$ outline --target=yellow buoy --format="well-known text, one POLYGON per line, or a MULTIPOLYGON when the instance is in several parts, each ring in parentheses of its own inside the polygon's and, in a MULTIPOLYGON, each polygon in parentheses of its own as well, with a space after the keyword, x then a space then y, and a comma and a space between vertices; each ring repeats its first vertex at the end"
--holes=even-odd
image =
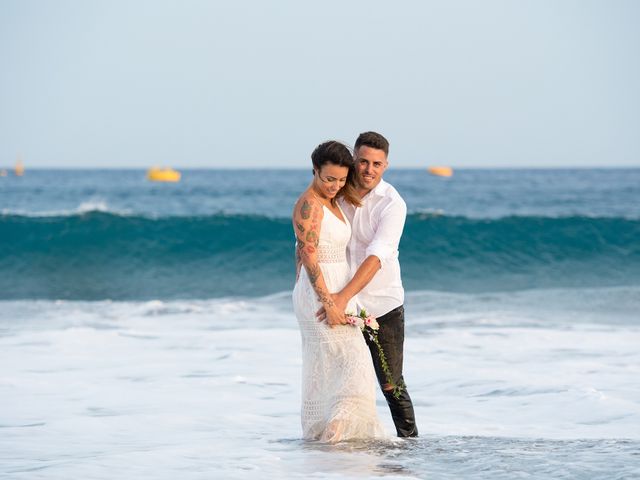
POLYGON ((147 175, 147 179, 151 181, 162 182, 176 182, 180 181, 181 173, 177 171, 170 168, 165 168, 153 167, 148 170, 147 175))
POLYGON ((451 177, 453 174, 453 170, 451 167, 443 166, 434 166, 428 168, 428 172, 433 175, 438 176, 447 177, 451 177))
POLYGON ((18 160, 15 166, 14 171, 14 172, 16 176, 20 176, 24 175, 24 166, 21 160, 18 160))

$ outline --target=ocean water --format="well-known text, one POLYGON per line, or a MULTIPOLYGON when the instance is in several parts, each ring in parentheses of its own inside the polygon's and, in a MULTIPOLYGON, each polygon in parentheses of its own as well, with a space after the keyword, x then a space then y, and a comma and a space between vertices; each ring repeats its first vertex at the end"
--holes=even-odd
MULTIPOLYGON (((405 198, 410 209, 399 256, 407 290, 405 369, 421 432, 419 439, 324 445, 302 442, 299 417, 301 359, 298 331, 288 295, 293 283, 293 236, 288 217, 296 197, 310 179, 308 170, 228 171, 185 171, 179 184, 149 184, 140 170, 32 170, 23 177, 0 177, 0 478, 56 479, 165 478, 545 478, 632 479, 640 476, 640 169, 612 170, 461 170, 451 179, 431 177, 422 171, 390 170, 386 177, 405 198)), ((377 406, 389 434, 394 430, 381 394, 377 406)))

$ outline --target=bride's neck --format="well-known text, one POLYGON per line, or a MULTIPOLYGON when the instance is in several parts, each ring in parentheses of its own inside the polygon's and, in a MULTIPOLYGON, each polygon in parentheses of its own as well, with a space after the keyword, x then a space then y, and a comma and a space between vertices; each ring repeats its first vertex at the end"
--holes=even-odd
POLYGON ((309 187, 309 191, 324 205, 328 207, 331 207, 335 205, 335 197, 331 199, 325 196, 319 191, 315 188, 313 181, 309 187))

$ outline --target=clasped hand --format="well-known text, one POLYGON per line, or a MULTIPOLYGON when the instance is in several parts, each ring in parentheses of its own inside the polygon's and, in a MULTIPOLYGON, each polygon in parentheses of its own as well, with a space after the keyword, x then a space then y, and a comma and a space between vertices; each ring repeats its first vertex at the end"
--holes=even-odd
POLYGON ((330 306, 322 306, 316 313, 319 322, 325 321, 332 328, 337 325, 342 325, 347 323, 345 309, 346 311, 347 301, 338 293, 336 294, 331 294, 331 298, 334 304, 330 306))

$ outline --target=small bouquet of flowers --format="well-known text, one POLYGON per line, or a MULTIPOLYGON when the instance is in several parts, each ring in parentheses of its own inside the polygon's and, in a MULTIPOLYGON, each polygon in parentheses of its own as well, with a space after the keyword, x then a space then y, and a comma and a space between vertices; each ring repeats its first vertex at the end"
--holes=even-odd
POLYGON ((379 325, 375 317, 368 314, 365 309, 361 309, 357 315, 350 312, 346 314, 347 324, 360 328, 363 333, 376 345, 378 351, 380 363, 388 384, 393 387, 392 393, 395 398, 399 398, 405 386, 402 380, 399 385, 395 385, 392 374, 382 347, 379 342, 378 335, 379 325))
POLYGON ((351 313, 347 313, 347 320, 348 324, 358 327, 364 332, 370 335, 377 334, 379 327, 376 318, 370 315, 363 309, 361 309, 358 315, 351 313))

